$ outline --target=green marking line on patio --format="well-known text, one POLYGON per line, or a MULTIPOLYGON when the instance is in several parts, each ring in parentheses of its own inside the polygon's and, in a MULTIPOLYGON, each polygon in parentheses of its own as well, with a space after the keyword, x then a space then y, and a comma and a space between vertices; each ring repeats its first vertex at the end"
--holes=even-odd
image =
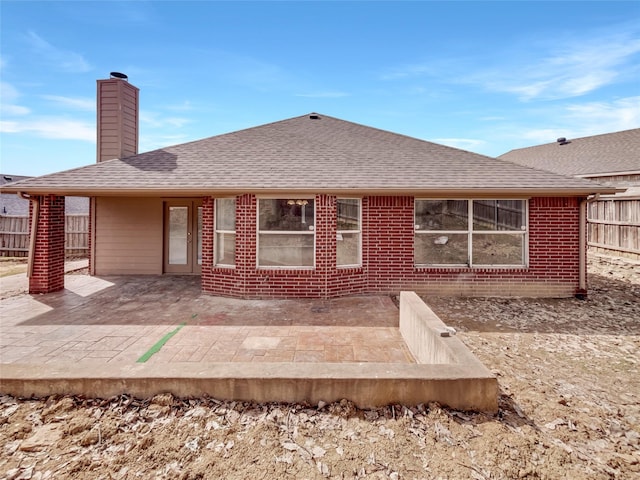
POLYGON ((168 333, 163 337, 155 344, 143 355, 135 363, 144 363, 162 348, 166 343, 186 325, 186 322, 183 322, 174 330, 168 333))

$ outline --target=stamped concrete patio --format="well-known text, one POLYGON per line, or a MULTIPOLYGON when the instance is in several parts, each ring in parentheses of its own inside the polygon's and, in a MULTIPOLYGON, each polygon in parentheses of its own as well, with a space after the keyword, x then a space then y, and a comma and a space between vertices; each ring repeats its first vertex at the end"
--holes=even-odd
POLYGON ((99 397, 128 393, 143 397, 167 391, 183 397, 207 395, 223 399, 317 403, 348 398, 363 407, 393 403, 416 404, 435 400, 455 408, 494 411, 497 407, 497 382, 457 338, 438 339, 445 325, 435 317, 435 330, 414 324, 401 334, 399 310, 389 296, 362 296, 333 299, 241 300, 201 294, 198 276, 138 276, 94 277, 78 274, 65 276, 65 290, 47 295, 15 295, 0 301, 0 392, 30 398, 62 393, 99 397))
POLYGON ((3 300, 0 304, 2 338, 0 342, 0 362, 5 363, 135 363, 155 346, 157 351, 149 355, 145 362, 357 362, 410 363, 414 361, 398 330, 398 310, 389 297, 352 297, 328 300, 240 300, 201 294, 198 276, 128 276, 99 278, 85 275, 66 275, 66 289, 57 293, 36 296, 22 295, 3 300))

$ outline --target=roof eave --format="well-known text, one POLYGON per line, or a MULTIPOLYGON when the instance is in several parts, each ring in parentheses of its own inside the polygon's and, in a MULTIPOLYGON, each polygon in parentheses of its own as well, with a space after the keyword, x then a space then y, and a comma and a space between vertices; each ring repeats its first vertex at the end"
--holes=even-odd
POLYGON ((602 177, 619 176, 636 175, 640 175, 640 170, 628 170, 626 171, 614 171, 602 173, 583 173, 575 175, 576 177, 581 178, 589 179, 602 177))
POLYGON ((340 187, 336 188, 320 187, 261 188, 251 187, 215 188, 95 188, 58 187, 1 187, 2 193, 24 193, 32 195, 42 195, 53 194, 63 196, 75 196, 98 197, 102 196, 137 197, 195 197, 199 196, 243 194, 249 192, 261 195, 292 194, 304 194, 308 195, 322 193, 350 196, 361 195, 384 195, 458 197, 493 197, 497 198, 516 197, 551 196, 555 197, 566 196, 588 196, 598 194, 605 195, 623 192, 627 189, 597 185, 587 187, 547 188, 415 188, 389 187, 340 187))

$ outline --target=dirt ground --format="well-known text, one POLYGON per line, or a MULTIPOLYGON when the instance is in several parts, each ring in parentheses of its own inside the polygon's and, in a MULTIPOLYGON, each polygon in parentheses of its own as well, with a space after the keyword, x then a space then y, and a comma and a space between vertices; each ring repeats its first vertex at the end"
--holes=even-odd
POLYGON ((6 276, 13 275, 26 272, 27 268, 28 259, 25 257, 0 257, 0 278, 6 276))
POLYGON ((347 401, 326 405, 295 405, 222 402, 210 398, 178 399, 167 394, 144 400, 123 396, 103 400, 72 397, 57 397, 35 400, 0 396, 0 476, 9 479, 131 479, 138 478, 313 479, 317 478, 354 479, 640 479, 640 265, 597 258, 590 261, 590 294, 587 300, 567 299, 558 300, 426 298, 430 305, 484 363, 498 376, 500 387, 500 411, 495 415, 456 411, 433 404, 413 406, 396 405, 373 410, 359 410, 347 401))

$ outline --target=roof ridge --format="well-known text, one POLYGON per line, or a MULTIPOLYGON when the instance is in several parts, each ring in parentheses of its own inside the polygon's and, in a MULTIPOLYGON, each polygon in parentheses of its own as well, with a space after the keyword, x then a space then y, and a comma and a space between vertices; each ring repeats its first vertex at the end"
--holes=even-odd
MULTIPOLYGON (((565 137, 569 143, 576 141, 584 140, 589 139, 593 139, 599 137, 623 134, 638 131, 640 134, 640 128, 632 128, 618 131, 610 132, 571 138, 569 137, 565 137)), ((521 151, 548 146, 556 145, 557 141, 551 142, 534 145, 531 145, 524 147, 512 149, 498 156, 497 158, 507 155, 513 152, 521 151)))
POLYGON ((315 113, 315 114, 333 119, 334 120, 351 124, 364 128, 407 139, 414 141, 421 142, 436 146, 440 148, 451 150, 459 152, 463 152, 474 155, 495 160, 499 160, 498 157, 494 157, 456 147, 454 147, 421 138, 411 136, 407 134, 400 133, 365 124, 326 115, 319 113, 315 113))
MULTIPOLYGON (((136 156, 183 146, 206 141, 214 138, 218 138, 242 132, 249 131, 277 124, 282 123, 314 114, 312 111, 311 113, 280 120, 278 120, 262 124, 230 131, 218 134, 212 135, 202 138, 181 143, 174 144, 136 154, 125 158, 130 158, 136 156)), ((319 116, 323 114, 315 113, 319 116)))

